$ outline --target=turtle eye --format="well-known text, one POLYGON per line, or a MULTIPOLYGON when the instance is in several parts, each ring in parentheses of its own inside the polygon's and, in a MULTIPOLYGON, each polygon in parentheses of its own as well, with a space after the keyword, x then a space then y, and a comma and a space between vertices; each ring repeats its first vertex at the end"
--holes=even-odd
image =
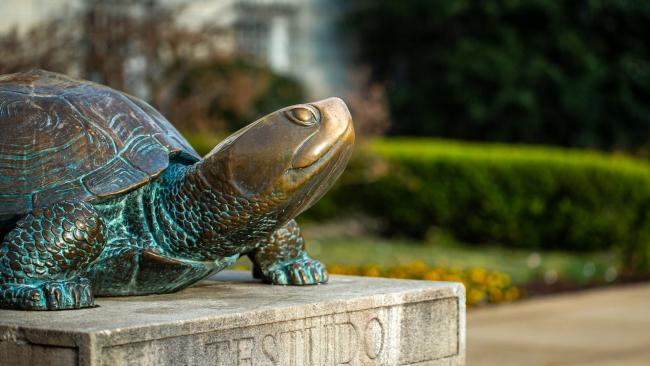
POLYGON ((285 112, 289 119, 298 124, 304 126, 311 126, 319 122, 319 115, 318 111, 313 108, 306 106, 299 106, 291 109, 285 112))

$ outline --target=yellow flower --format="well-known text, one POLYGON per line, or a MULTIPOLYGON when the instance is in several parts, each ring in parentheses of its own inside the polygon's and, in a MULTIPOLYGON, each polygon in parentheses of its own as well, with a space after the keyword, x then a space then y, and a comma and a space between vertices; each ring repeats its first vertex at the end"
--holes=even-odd
POLYGON ((484 283, 486 279, 487 275, 487 271, 485 269, 481 268, 475 268, 470 271, 470 277, 472 281, 479 283, 484 283))
POLYGON ((493 303, 498 303, 503 301, 504 297, 504 296, 503 292, 499 289, 494 288, 489 290, 489 301, 493 303))
POLYGON ((424 277, 425 280, 434 281, 438 281, 440 280, 440 276, 437 270, 431 270, 427 272, 426 273, 424 277))
POLYGON ((472 305, 478 304, 484 300, 486 296, 485 292, 475 288, 469 290, 467 297, 467 302, 472 305))
POLYGON ((429 268, 428 267, 424 261, 420 260, 414 262, 409 266, 408 267, 411 273, 415 274, 419 274, 422 276, 427 272, 429 268))
POLYGON ((398 268, 391 270, 389 276, 389 277, 394 278, 407 278, 407 274, 402 270, 398 268))
POLYGON ((511 287, 506 291, 505 296, 506 301, 513 301, 519 298, 520 296, 520 291, 519 289, 515 287, 511 287))
POLYGON ((330 266, 330 274, 360 275, 376 277, 381 276, 386 277, 420 279, 435 281, 449 281, 462 283, 465 287, 467 295, 467 305, 472 306, 487 303, 497 303, 516 300, 522 297, 521 289, 511 285, 512 281, 508 274, 489 270, 485 268, 472 268, 468 269, 456 268, 448 268, 439 265, 435 268, 431 268, 423 261, 419 260, 408 264, 384 268, 376 264, 361 266, 341 266, 334 265, 330 266))
POLYGON ((371 265, 365 269, 364 274, 365 276, 374 277, 379 277, 381 274, 380 268, 379 267, 375 265, 371 265))

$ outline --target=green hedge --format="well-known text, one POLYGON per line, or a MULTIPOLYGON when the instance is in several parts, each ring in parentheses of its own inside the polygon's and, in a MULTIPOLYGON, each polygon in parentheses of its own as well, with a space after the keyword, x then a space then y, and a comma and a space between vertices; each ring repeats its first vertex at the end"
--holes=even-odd
POLYGON ((622 156, 602 154, 577 150, 452 142, 428 139, 390 139, 369 143, 369 150, 381 159, 371 159, 362 149, 339 185, 308 213, 311 217, 335 216, 354 210, 379 218, 387 234, 423 237, 433 227, 439 228, 464 241, 476 243, 494 242, 520 248, 558 249, 581 251, 619 249, 628 268, 650 268, 650 164, 622 156))

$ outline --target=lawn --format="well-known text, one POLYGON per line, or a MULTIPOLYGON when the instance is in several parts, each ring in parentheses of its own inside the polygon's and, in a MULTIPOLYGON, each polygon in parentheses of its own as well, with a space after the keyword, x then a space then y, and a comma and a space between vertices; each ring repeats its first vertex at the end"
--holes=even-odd
MULTIPOLYGON (((406 240, 394 240, 375 238, 366 236, 346 237, 319 236, 311 234, 308 226, 306 232, 308 250, 312 256, 324 262, 333 274, 357 275, 462 282, 466 288, 468 306, 473 306, 514 301, 524 296, 575 289, 596 284, 602 284, 615 281, 618 271, 613 256, 603 253, 582 254, 562 252, 537 252, 507 249, 496 246, 471 246, 455 243, 428 243, 406 240)), ((251 268, 248 258, 241 258, 237 265, 238 269, 251 268)))
MULTIPOLYGON (((517 250, 495 246, 471 246, 446 240, 439 240, 432 243, 427 243, 404 239, 388 239, 365 236, 355 236, 349 237, 314 234, 320 230, 313 230, 307 225, 305 233, 309 253, 329 266, 362 266, 375 265, 382 268, 388 268, 398 266, 407 266, 416 262, 423 262, 430 268, 454 268, 458 269, 481 268, 506 273, 511 277, 514 284, 522 286, 538 280, 551 284, 557 281, 565 281, 581 284, 596 282, 610 282, 616 280, 619 269, 614 255, 607 253, 577 253, 557 251, 538 252, 527 250, 517 250)), ((237 265, 249 267, 248 259, 242 259, 237 265)))
POLYGON ((472 247, 460 244, 452 246, 429 244, 406 240, 391 240, 372 238, 328 238, 309 242, 308 249, 312 255, 329 265, 362 265, 375 264, 381 267, 401 265, 422 261, 431 267, 454 268, 469 268, 480 267, 509 274, 515 284, 522 285, 537 279, 542 279, 548 282, 554 282, 558 280, 566 280, 579 283, 604 282, 616 279, 616 267, 613 256, 604 253, 594 254, 581 254, 561 252, 535 252, 502 248, 494 246, 472 247))

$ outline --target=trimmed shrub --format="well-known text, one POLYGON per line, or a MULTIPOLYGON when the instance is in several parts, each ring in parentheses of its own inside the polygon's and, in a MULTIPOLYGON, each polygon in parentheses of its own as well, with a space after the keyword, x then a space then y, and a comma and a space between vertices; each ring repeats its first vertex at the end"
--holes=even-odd
POLYGON ((368 148, 382 159, 373 161, 362 153, 353 162, 350 170, 339 185, 308 213, 312 217, 332 216, 355 210, 380 219, 386 234, 424 237, 431 228, 443 229, 461 240, 472 243, 497 243, 520 248, 582 251, 618 249, 628 269, 650 269, 650 164, 619 155, 605 155, 596 152, 547 148, 453 142, 429 139, 387 139, 372 142, 368 148))

